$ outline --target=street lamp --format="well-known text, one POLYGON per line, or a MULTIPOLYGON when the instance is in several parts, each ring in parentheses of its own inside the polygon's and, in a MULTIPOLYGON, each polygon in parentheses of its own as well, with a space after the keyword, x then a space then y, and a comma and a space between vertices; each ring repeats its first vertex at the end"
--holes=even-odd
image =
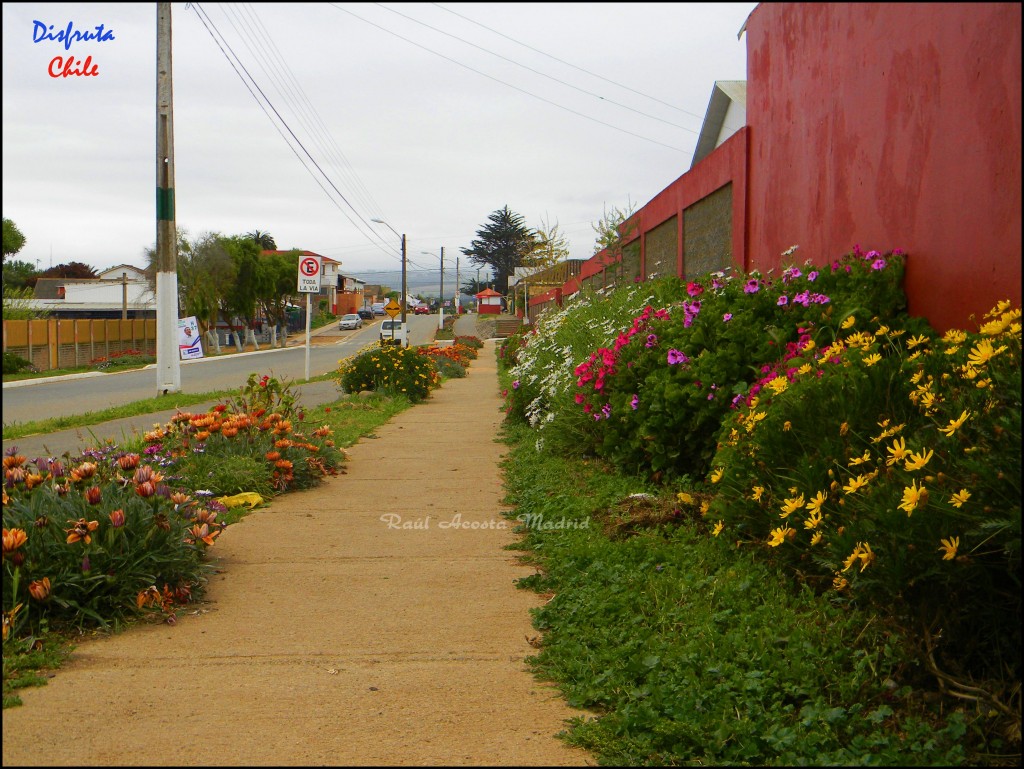
MULTIPOLYGON (((401 312, 401 322, 405 328, 407 317, 407 278, 406 255, 407 247, 405 234, 401 234, 402 272, 401 312)), ((372 222, 383 224, 389 228, 397 235, 400 235, 392 226, 382 219, 371 219, 372 222)))
MULTIPOLYGON (((444 246, 441 246, 440 255, 440 290, 439 313, 439 318, 438 329, 443 330, 444 313, 443 312, 444 304, 443 281, 444 259, 444 246)), ((435 255, 431 252, 425 251, 421 251, 422 254, 431 255, 435 255)))

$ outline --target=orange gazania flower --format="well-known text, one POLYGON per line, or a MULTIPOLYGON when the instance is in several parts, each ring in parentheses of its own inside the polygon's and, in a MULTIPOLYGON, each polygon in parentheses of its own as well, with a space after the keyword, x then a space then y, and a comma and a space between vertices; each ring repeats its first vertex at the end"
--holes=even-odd
POLYGON ((115 528, 120 528, 125 525, 126 519, 123 509, 116 509, 109 514, 112 526, 115 528))
POLYGON ((66 541, 67 544, 72 544, 83 540, 85 544, 91 543, 91 532, 95 531, 99 526, 98 521, 87 521, 81 517, 76 523, 70 519, 67 521, 74 524, 71 528, 65 530, 68 534, 66 541))
POLYGON ((4 528, 2 532, 3 557, 6 558, 15 551, 27 542, 27 535, 25 531, 19 528, 9 529, 4 528))
POLYGON ((238 429, 235 427, 227 427, 225 426, 222 430, 222 435, 227 438, 235 437, 238 433, 238 429))
POLYGON ((283 449, 291 447, 294 443, 289 439, 280 439, 275 442, 274 446, 279 449, 283 449))
POLYGON ((100 488, 94 485, 85 491, 84 496, 87 502, 91 505, 99 504, 102 500, 102 493, 100 488))
POLYGON ((40 474, 27 474, 25 477, 25 481, 26 489, 30 491, 37 486, 42 484, 45 480, 44 476, 40 474))
POLYGON ((118 463, 121 469, 125 471, 133 470, 138 467, 140 460, 140 456, 134 453, 130 453, 124 455, 118 459, 118 463))
POLYGON ((2 462, 4 469, 7 469, 15 467, 19 467, 27 461, 25 456, 19 455, 10 455, 8 456, 4 456, 2 462))
POLYGON ((275 462, 275 467, 284 470, 292 471, 293 465, 291 461, 286 459, 280 459, 275 462))
POLYGON ((210 531, 209 527, 206 523, 193 525, 187 532, 184 541, 188 544, 194 544, 199 541, 204 542, 207 546, 212 546, 216 537, 220 534, 220 530, 210 531))
POLYGON ((276 451, 271 451, 266 453, 265 457, 267 461, 275 462, 281 458, 281 454, 276 451))
POLYGON ((70 472, 70 478, 73 482, 77 482, 91 478, 95 473, 98 467, 93 463, 86 462, 81 464, 70 472))
POLYGON ((210 436, 210 432, 206 430, 203 430, 196 433, 196 439, 200 441, 206 441, 210 436))
POLYGON ((51 588, 51 583, 48 577, 44 577, 40 580, 36 580, 29 583, 28 590, 32 598, 40 602, 45 600, 49 595, 51 588))

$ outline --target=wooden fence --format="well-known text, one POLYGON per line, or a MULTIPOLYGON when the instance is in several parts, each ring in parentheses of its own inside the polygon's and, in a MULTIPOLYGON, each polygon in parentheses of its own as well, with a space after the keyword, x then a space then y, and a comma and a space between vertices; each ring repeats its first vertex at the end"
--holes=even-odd
POLYGON ((156 345, 156 319, 73 319, 3 320, 3 352, 17 355, 28 360, 41 371, 86 366, 98 358, 129 350, 136 350, 153 355, 156 345))

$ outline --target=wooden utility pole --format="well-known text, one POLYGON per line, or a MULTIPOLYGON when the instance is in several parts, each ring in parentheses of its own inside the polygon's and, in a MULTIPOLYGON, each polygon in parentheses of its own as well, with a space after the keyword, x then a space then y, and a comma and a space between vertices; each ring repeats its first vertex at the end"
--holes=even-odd
POLYGON ((156 217, 157 221, 156 250, 157 267, 156 278, 157 326, 157 395, 180 391, 180 363, 177 339, 178 306, 177 299, 175 203, 174 195, 173 118, 171 3, 161 2, 157 4, 156 159, 156 217))
POLYGON ((122 276, 122 320, 127 320, 127 273, 123 271, 122 276))

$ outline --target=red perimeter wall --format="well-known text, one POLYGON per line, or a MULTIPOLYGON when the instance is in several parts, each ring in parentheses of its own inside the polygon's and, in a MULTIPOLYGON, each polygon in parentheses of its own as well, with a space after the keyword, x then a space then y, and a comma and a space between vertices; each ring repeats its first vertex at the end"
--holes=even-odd
POLYGON ((763 270, 780 264, 782 251, 798 243, 797 259, 822 264, 860 244, 864 250, 902 248, 909 253, 906 282, 910 313, 927 317, 936 328, 969 327, 969 315, 980 316, 1002 298, 1021 302, 1021 9, 1020 3, 852 4, 771 3, 758 5, 747 22, 748 222, 749 266, 763 270))

